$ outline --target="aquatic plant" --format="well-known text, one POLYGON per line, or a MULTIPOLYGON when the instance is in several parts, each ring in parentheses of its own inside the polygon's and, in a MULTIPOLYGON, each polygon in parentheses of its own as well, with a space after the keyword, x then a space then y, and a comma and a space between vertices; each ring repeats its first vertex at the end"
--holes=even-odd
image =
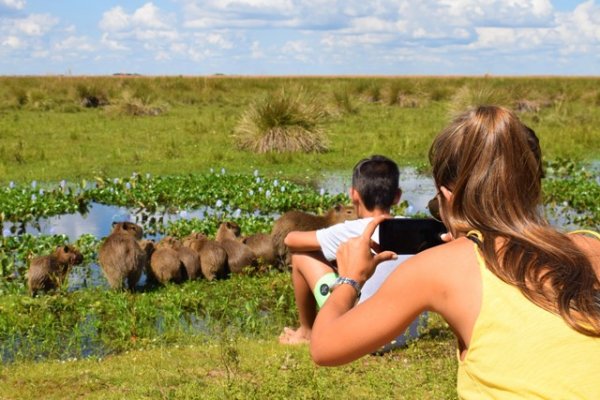
POLYGON ((544 197, 544 202, 569 223, 596 230, 600 230, 600 181, 598 177, 598 173, 581 166, 571 160, 560 159, 545 163, 547 178, 543 181, 544 197))

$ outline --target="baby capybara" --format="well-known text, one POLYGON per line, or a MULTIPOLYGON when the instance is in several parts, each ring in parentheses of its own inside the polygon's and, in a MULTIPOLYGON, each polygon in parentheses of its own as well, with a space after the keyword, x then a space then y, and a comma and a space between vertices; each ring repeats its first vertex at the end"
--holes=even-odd
POLYGON ((216 234, 216 240, 226 250, 229 269, 230 273, 242 273, 245 267, 255 268, 257 263, 257 259, 255 255, 249 247, 239 241, 238 238, 240 231, 239 225, 234 222, 221 222, 216 234))
POLYGON ((49 255, 35 257, 31 260, 27 275, 28 287, 30 295, 35 295, 41 291, 45 292, 60 287, 69 271, 70 267, 79 264, 83 261, 83 255, 74 247, 69 245, 57 246, 53 253, 49 255))
POLYGON ((114 223, 112 233, 104 240, 99 249, 98 259, 101 267, 110 285, 114 289, 123 289, 125 278, 127 281, 127 285, 130 290, 134 289, 147 262, 146 253, 141 247, 138 241, 142 237, 143 231, 140 226, 130 222, 114 223))
POLYGON ((337 204, 324 215, 316 215, 300 211, 290 211, 285 213, 274 222, 271 235, 276 254, 280 261, 286 265, 290 265, 290 258, 287 247, 284 243, 285 238, 290 231, 310 231, 324 228, 349 220, 357 219, 356 209, 352 206, 345 206, 337 204))
POLYGON ((257 233, 242 239, 242 243, 246 244, 255 255, 261 262, 263 264, 271 265, 275 265, 277 259, 274 246, 272 238, 270 234, 261 233, 257 233))
POLYGON ((227 254, 224 248, 217 242, 200 233, 193 233, 183 239, 183 246, 191 249, 199 254, 201 270, 203 275, 207 280, 220 279, 224 278, 228 275, 227 254))

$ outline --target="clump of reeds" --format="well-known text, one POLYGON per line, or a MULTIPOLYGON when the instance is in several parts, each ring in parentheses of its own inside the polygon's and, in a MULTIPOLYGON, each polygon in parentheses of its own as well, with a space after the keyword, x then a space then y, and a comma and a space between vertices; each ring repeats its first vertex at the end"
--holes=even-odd
POLYGON ((468 109, 483 105, 498 105, 507 107, 511 107, 513 104, 513 100, 508 92, 490 86, 478 85, 468 86, 470 85, 464 85, 456 91, 452 97, 448 107, 450 115, 454 116, 463 112, 468 109))
POLYGON ((120 115, 133 116, 157 116, 167 112, 167 105, 151 101, 149 99, 145 99, 131 95, 127 90, 122 93, 122 98, 107 108, 107 112, 120 115))
POLYGON ((282 88, 277 92, 252 103, 242 115, 235 128, 235 136, 239 148, 259 153, 276 152, 322 152, 328 149, 327 139, 322 125, 328 115, 324 107, 314 97, 310 97, 303 89, 288 89, 282 88))
POLYGON ((350 95, 347 90, 339 90, 333 92, 333 98, 335 105, 336 109, 339 113, 352 114, 357 114, 359 110, 357 106, 354 103, 350 95))

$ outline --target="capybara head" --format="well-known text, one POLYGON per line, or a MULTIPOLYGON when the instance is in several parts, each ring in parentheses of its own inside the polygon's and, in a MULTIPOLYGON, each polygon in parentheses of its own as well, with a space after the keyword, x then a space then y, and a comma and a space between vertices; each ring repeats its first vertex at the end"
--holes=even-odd
POLYGON ((166 247, 171 248, 177 250, 180 246, 181 248, 181 243, 177 238, 170 236, 164 236, 156 245, 157 248, 162 248, 166 247))
POLYGON ((349 206, 345 205, 337 204, 328 212, 326 216, 331 225, 343 222, 349 220, 354 220, 358 218, 358 216, 354 207, 355 206, 349 206))
POLYGON ((153 241, 144 239, 139 242, 139 245, 146 255, 148 259, 150 258, 155 249, 155 244, 153 241))
POLYGON ((223 223, 227 229, 231 232, 237 237, 239 237, 241 233, 241 229, 239 225, 237 223, 230 221, 225 221, 227 222, 223 222, 223 223))
POLYGON ((126 222, 114 222, 112 232, 113 234, 118 233, 125 233, 134 236, 137 240, 141 240, 143 235, 143 231, 142 227, 134 223, 125 221, 126 222))
POLYGON ((73 246, 69 245, 64 245, 56 248, 53 254, 59 264, 64 265, 75 265, 79 264, 83 262, 83 257, 79 250, 73 246))
POLYGON ((216 241, 221 241, 229 239, 230 240, 235 240, 241 235, 241 230, 238 224, 230 221, 226 221, 221 223, 217 231, 216 236, 216 241))

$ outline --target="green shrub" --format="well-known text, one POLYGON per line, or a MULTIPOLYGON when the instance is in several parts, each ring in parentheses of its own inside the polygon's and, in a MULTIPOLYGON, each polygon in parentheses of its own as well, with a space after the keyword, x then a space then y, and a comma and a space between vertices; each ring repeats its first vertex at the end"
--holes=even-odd
POLYGON ((239 121, 235 129, 235 136, 241 149, 259 153, 276 152, 322 152, 327 150, 328 146, 322 124, 327 116, 324 107, 305 93, 302 89, 294 90, 283 89, 271 96, 265 97, 251 104, 239 121))

